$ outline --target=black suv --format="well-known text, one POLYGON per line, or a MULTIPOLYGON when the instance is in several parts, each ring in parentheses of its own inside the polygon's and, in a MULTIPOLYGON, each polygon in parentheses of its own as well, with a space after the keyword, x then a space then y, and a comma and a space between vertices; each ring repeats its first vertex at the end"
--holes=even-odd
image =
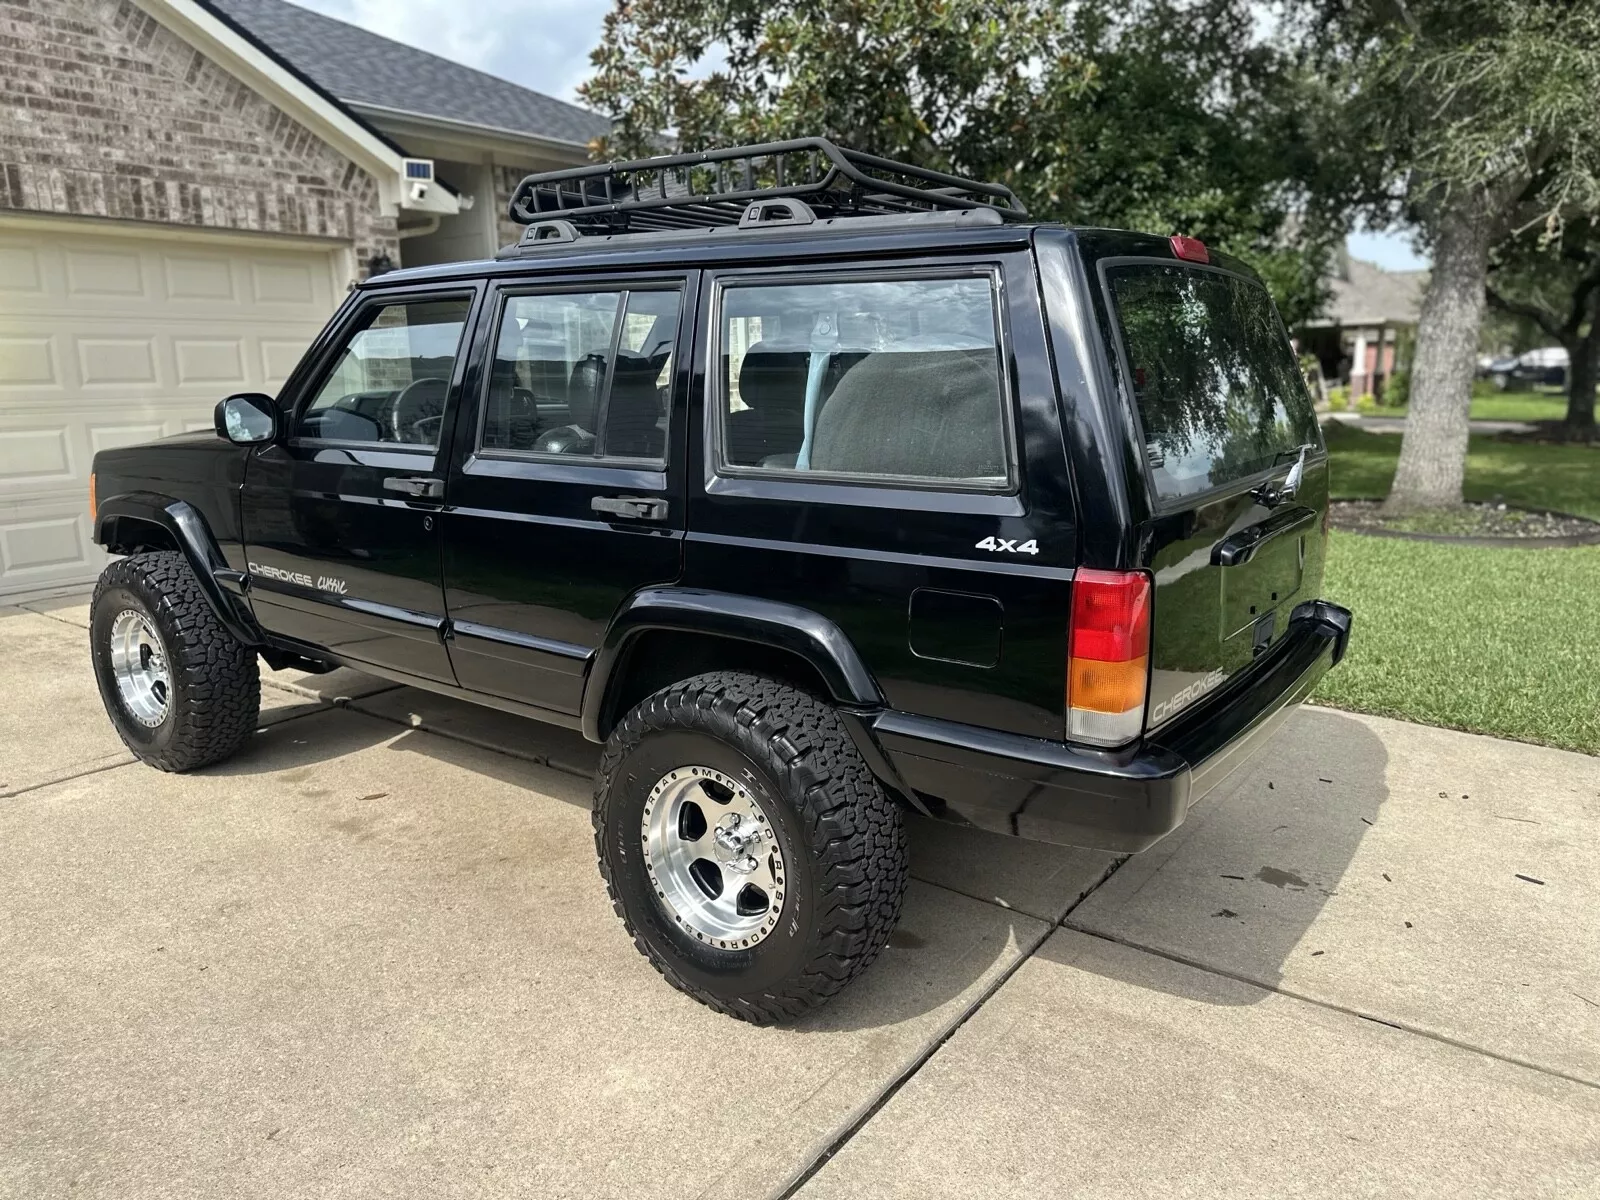
POLYGON ((217 406, 216 430, 98 454, 96 539, 116 554, 93 599, 93 661, 109 715, 134 753, 166 771, 201 767, 235 753, 257 724, 258 662, 317 670, 340 664, 578 730, 603 747, 593 811, 600 868, 634 941, 675 987, 751 1022, 793 1018, 842 988, 876 956, 897 918, 908 871, 901 808, 1007 834, 1129 853, 1150 846, 1250 753, 1344 653, 1351 616, 1319 598, 1326 541, 1328 467, 1313 408, 1270 296, 1250 269, 1194 240, 1029 223, 1010 191, 805 140, 529 176, 511 203, 527 233, 494 260, 388 273, 356 287, 277 397, 237 394, 217 406))

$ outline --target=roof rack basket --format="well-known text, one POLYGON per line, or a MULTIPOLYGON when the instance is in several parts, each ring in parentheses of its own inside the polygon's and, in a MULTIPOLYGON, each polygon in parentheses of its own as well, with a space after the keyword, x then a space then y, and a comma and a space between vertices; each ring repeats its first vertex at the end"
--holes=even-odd
POLYGON ((845 149, 826 139, 815 137, 530 174, 519 183, 510 203, 510 218, 526 225, 558 218, 584 235, 737 226, 751 203, 790 198, 805 202, 820 218, 989 209, 1012 221, 1026 218, 1026 210, 1009 188, 845 149))

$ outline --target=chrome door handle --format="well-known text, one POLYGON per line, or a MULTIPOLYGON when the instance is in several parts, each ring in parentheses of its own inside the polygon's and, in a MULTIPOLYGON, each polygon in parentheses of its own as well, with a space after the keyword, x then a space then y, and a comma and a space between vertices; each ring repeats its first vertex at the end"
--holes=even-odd
POLYGON ((591 499, 591 510, 629 519, 664 520, 668 512, 668 503, 665 499, 641 497, 597 497, 591 499))
POLYGON ((440 479, 416 477, 388 477, 383 480, 383 488, 415 498, 424 499, 441 499, 444 493, 444 482, 440 479))

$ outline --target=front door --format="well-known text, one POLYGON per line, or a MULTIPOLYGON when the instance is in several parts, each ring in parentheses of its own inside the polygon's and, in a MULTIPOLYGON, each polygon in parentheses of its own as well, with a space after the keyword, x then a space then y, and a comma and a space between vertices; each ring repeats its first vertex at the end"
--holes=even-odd
POLYGON ((615 610, 637 588, 678 579, 685 523, 683 461, 687 386, 685 307, 694 278, 672 275, 499 286, 486 302, 470 389, 477 402, 463 406, 457 424, 445 515, 445 579, 452 659, 460 686, 541 708, 553 719, 576 723, 587 665, 615 610))
POLYGON ((447 439, 463 366, 461 347, 477 292, 458 287, 375 295, 350 310, 343 330, 297 392, 285 398, 289 436, 255 456, 247 470, 241 508, 254 610, 262 626, 272 634, 333 652, 342 659, 429 680, 455 682, 444 641, 440 514, 445 498, 447 439))

